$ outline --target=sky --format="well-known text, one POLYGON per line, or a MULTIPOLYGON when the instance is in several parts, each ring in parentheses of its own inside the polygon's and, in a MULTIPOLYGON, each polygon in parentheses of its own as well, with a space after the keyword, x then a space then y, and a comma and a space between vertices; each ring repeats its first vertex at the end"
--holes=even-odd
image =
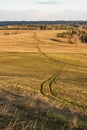
POLYGON ((0 21, 31 21, 38 21, 38 20, 42 21, 51 20, 51 21, 58 20, 87 20, 87 0, 0 0, 0 21))

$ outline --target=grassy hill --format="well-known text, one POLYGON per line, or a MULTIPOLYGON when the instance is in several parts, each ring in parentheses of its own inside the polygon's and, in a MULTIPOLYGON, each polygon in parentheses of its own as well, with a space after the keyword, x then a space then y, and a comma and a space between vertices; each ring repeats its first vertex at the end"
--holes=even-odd
POLYGON ((5 31, 0 31, 0 129, 3 130, 87 130, 87 45, 79 43, 71 44, 68 43, 68 39, 60 38, 56 37, 58 32, 66 31, 67 30, 53 31, 18 31, 8 30, 7 33, 9 32, 9 35, 4 35, 5 31))

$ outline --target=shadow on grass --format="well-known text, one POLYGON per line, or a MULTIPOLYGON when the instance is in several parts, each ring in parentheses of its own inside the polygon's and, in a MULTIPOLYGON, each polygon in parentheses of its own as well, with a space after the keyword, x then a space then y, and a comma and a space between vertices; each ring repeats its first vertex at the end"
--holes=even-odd
POLYGON ((77 121, 78 128, 75 123, 74 125, 72 122, 73 117, 77 117, 86 120, 87 118, 87 116, 83 115, 80 114, 82 113, 72 113, 69 108, 65 106, 66 107, 60 106, 58 109, 55 105, 51 105, 51 103, 44 101, 41 99, 37 97, 35 99, 34 94, 32 97, 30 96, 26 98, 26 94, 25 96, 21 96, 10 91, 3 89, 1 90, 2 94, 1 96, 0 94, 0 103, 1 101, 5 104, 2 108, 2 106, 0 106, 0 110, 4 109, 4 106, 6 107, 6 103, 9 106, 8 109, 7 113, 1 113, 0 111, 0 129, 2 130, 8 128, 9 124, 13 126, 10 127, 14 126, 14 129, 18 130, 22 130, 23 122, 26 127, 27 124, 27 128, 24 130, 39 130, 43 128, 43 130, 57 130, 59 128, 61 130, 71 130, 71 126, 72 128, 72 130, 86 130, 87 127, 83 125, 79 125, 77 121), (15 114, 17 116, 14 116, 14 114, 16 109, 18 114, 15 114), (6 96, 8 97, 10 98, 6 98, 6 96), (11 98, 11 102, 10 100, 11 98), (29 123, 29 127, 28 125, 29 123))
POLYGON ((51 39, 49 39, 55 42, 68 43, 61 40, 53 38, 51 39))

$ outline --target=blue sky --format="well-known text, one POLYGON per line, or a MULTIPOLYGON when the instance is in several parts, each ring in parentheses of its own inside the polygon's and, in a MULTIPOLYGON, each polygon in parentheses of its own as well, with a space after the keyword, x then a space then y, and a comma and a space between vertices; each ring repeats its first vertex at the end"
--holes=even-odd
POLYGON ((33 21, 38 20, 87 20, 87 0, 0 0, 0 21, 11 20, 26 20, 28 21, 35 20, 33 21))

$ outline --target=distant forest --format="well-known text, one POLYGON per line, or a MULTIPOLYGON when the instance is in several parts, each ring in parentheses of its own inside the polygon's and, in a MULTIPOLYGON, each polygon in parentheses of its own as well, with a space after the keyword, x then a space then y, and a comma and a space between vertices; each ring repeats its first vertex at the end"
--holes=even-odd
POLYGON ((87 29, 87 21, 1 21, 0 24, 0 30, 54 30, 65 29, 69 29, 73 27, 77 27, 81 26, 86 29, 87 29))
POLYGON ((84 25, 82 24, 87 24, 87 21, 0 21, 0 26, 11 25, 15 25, 13 24, 17 25, 30 24, 68 24, 73 25, 80 24, 84 25))

